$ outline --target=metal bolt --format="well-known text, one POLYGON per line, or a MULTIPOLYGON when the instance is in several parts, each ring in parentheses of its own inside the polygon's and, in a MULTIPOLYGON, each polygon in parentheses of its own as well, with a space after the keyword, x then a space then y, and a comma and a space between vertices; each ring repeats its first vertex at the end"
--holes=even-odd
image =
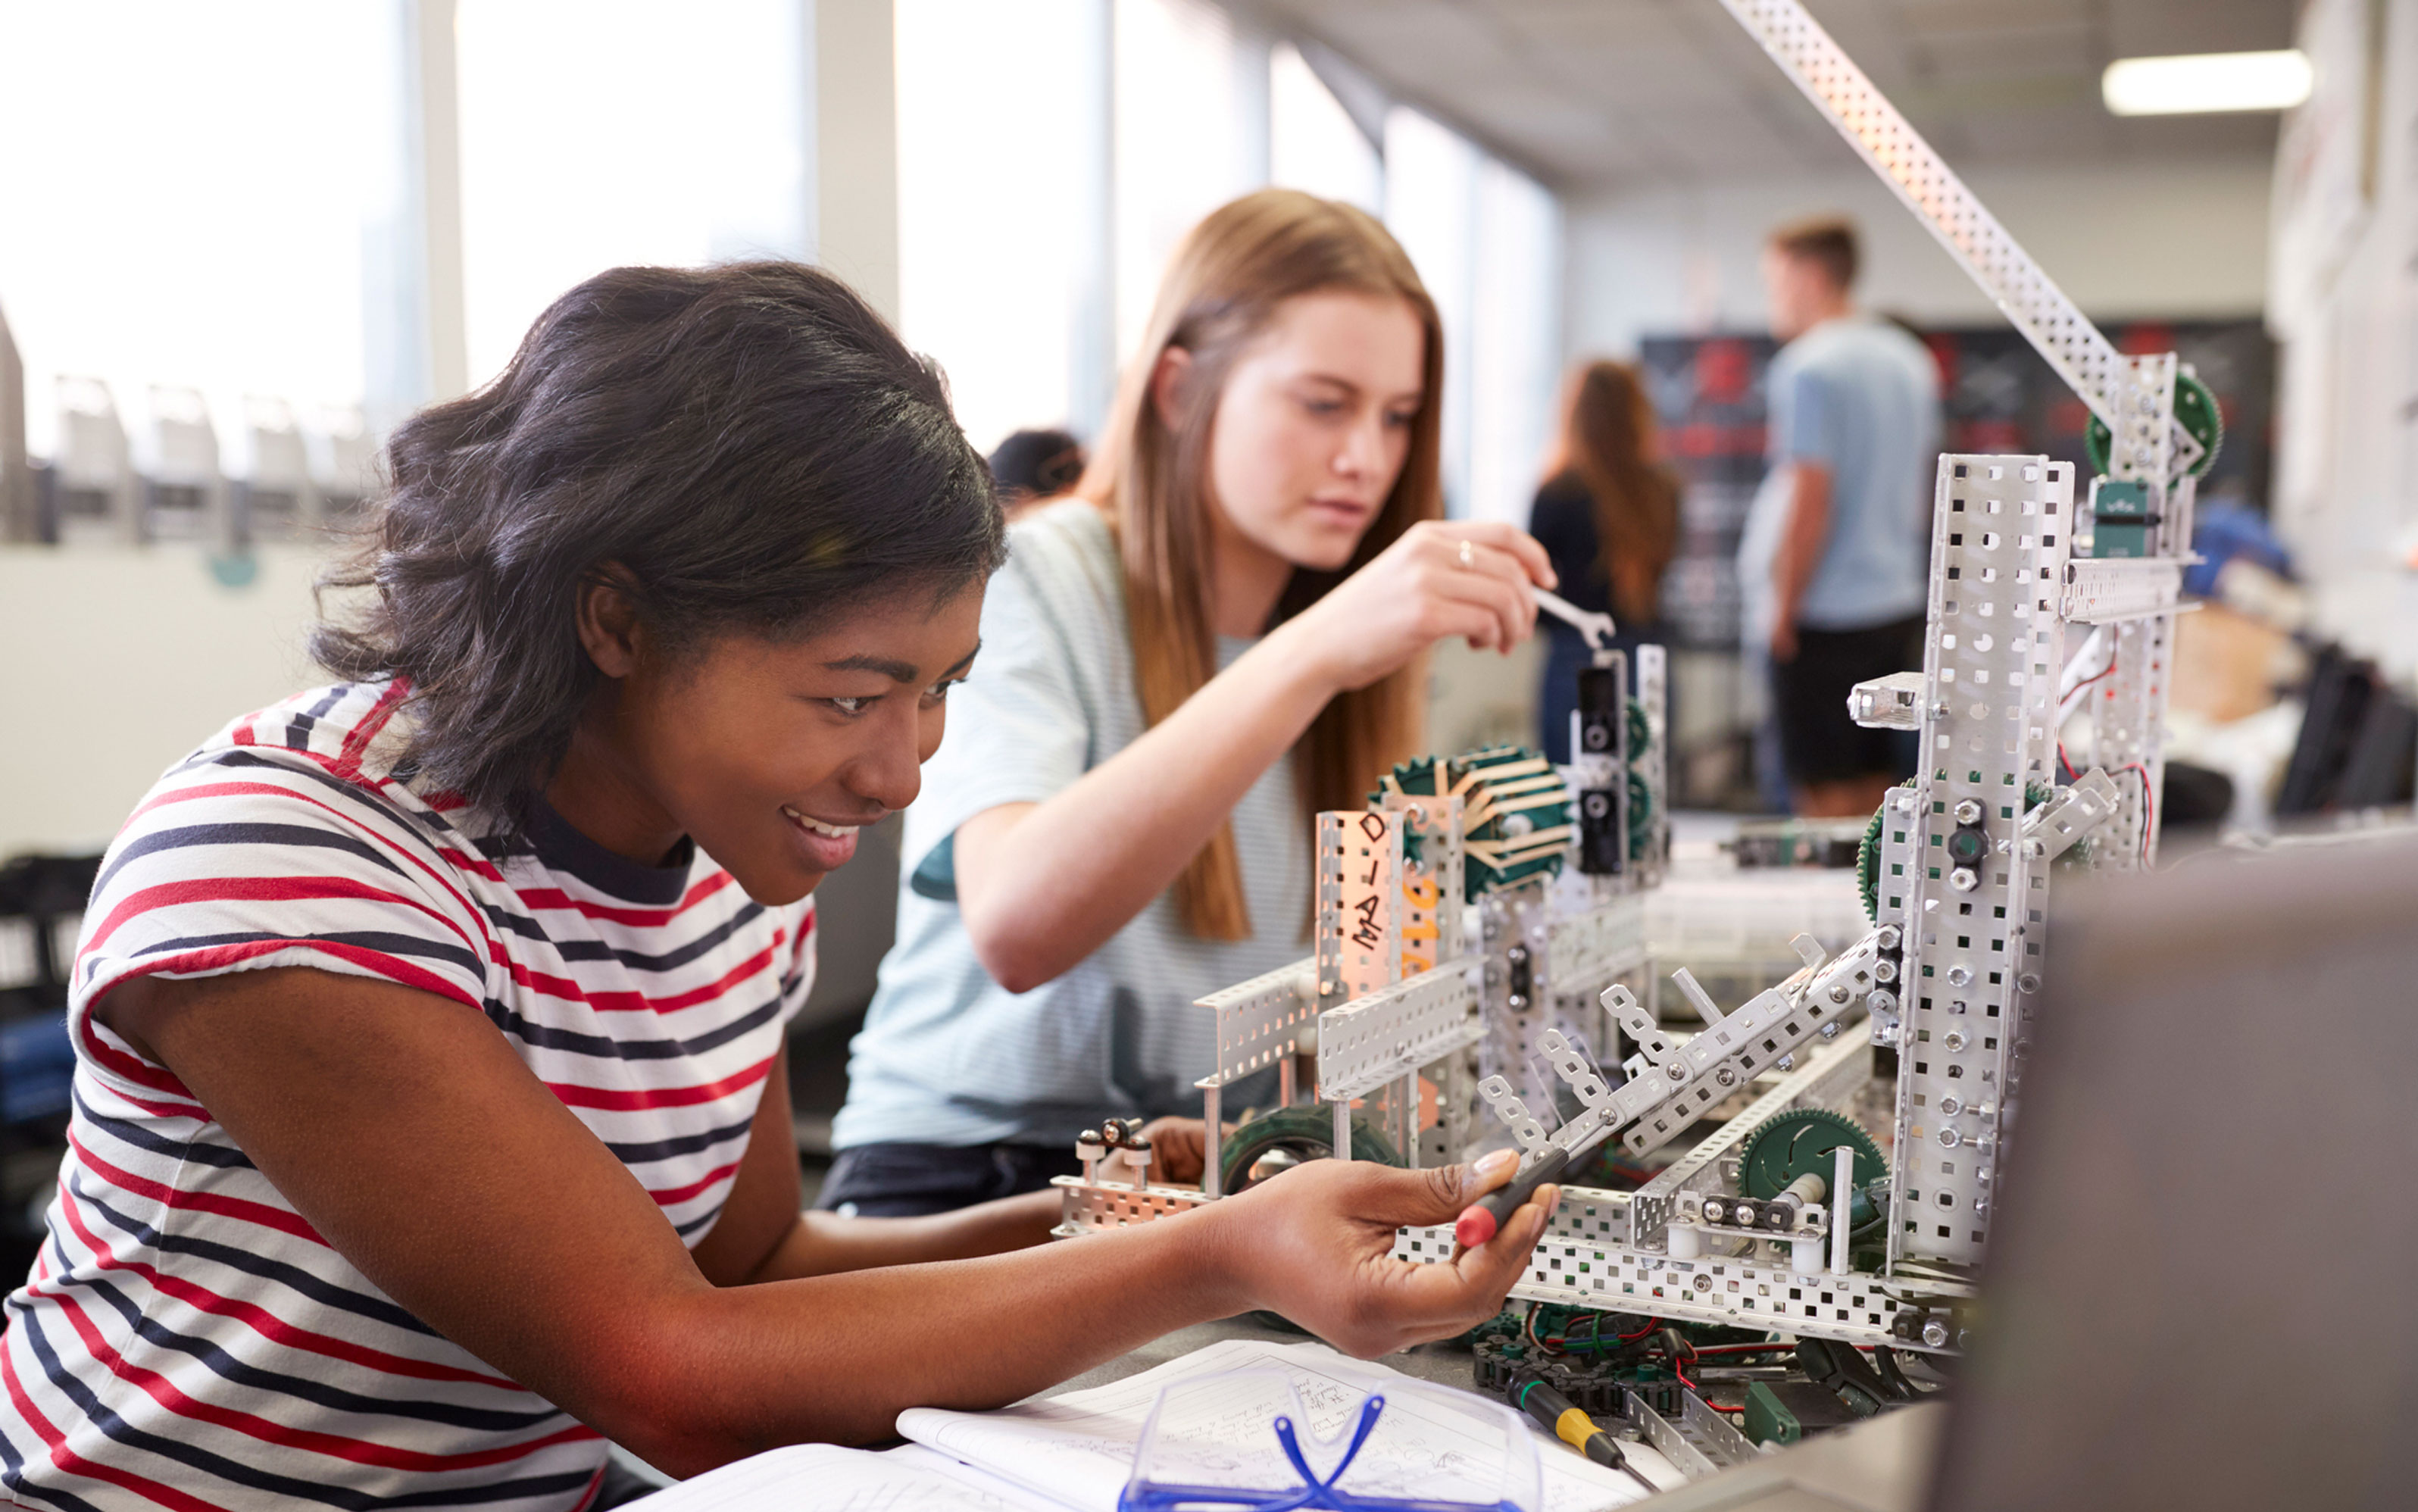
POLYGON ((1851 992, 1845 982, 1832 984, 1827 995, 1833 1003, 1844 1004, 1850 1000, 1851 992))
POLYGON ((1938 1142, 1945 1148, 1955 1148, 1962 1143, 1962 1137, 1959 1131, 1953 1127, 1942 1127, 1937 1134, 1938 1142))
POLYGON ((1676 1060, 1663 1066, 1664 1074, 1669 1080, 1676 1082, 1685 1080, 1688 1075, 1688 1069, 1684 1062, 1676 1060))
POLYGON ((1954 889, 1961 892, 1970 892, 1978 886, 1979 877, 1972 869, 1966 867, 1958 867, 1951 870, 1949 877, 1950 885, 1954 889))
POLYGON ((1836 1038, 1842 1029, 1838 1022, 1834 1021, 1823 1026, 1819 1032, 1822 1038, 1828 1040, 1836 1038))
POLYGON ((1977 1151, 1987 1153, 1995 1147, 1997 1138, 1992 1134, 1985 1131, 1975 1136, 1972 1141, 1974 1147, 1977 1151))
POLYGON ((1961 1051, 1968 1042, 1964 1032, 1960 1030, 1951 1030, 1943 1037, 1942 1043, 1947 1050, 1951 1053, 1961 1051))
POLYGON ((1884 989, 1876 989, 1867 994, 1866 1000, 1867 1010, 1877 1016, 1894 1013, 1898 1006, 1898 1000, 1893 993, 1884 989))
POLYGON ((1719 1198, 1707 1198, 1703 1204, 1703 1214, 1706 1222, 1720 1223, 1725 1220, 1727 1210, 1727 1204, 1719 1198))
POLYGON ((1968 967, 1958 965, 1950 968, 1945 977, 1951 986, 1962 987, 1968 985, 1972 980, 1972 972, 1968 967))
POLYGON ((1725 1066, 1719 1069, 1716 1074, 1716 1079, 1719 1085, 1726 1088, 1734 1085, 1737 1079, 1737 1074, 1730 1068, 1725 1066))
POLYGON ((1783 1072, 1788 1072, 1794 1070, 1794 1058, 1792 1054, 1782 1056, 1775 1063, 1775 1069, 1783 1072))
POLYGON ((1944 1321, 1936 1318, 1926 1319, 1921 1327, 1921 1339, 1926 1346, 1934 1348, 1944 1348, 1950 1339, 1950 1329, 1944 1321))
POLYGON ((1978 823, 1982 816, 1982 805, 1970 797, 1957 801, 1951 814, 1959 825, 1972 825, 1978 823))
POLYGON ((1989 1208, 1989 1200, 1987 1197, 1977 1197, 1974 1200, 1974 1209, 1977 1217, 1985 1216, 1989 1208))
POLYGON ((1994 1168, 1987 1166, 1982 1166, 1976 1170, 1974 1179, 1978 1184, 1988 1185, 1993 1179, 1994 1168))
POLYGON ((1939 1110, 1943 1116, 1953 1116, 1962 1111, 1962 1105, 1959 1099, 1951 1094, 1941 1097, 1938 1104, 1939 1110))
POLYGON ((1897 950, 1902 942, 1902 933, 1894 924, 1883 924, 1876 933, 1875 942, 1880 951, 1889 952, 1897 950))
POLYGON ((2026 972, 2019 976, 2017 984, 2019 990, 2027 994, 2034 994, 2039 992, 2043 982, 2037 973, 2026 972))
POLYGON ((1875 981, 1885 984, 1895 981, 1900 973, 1896 961, 1884 957, 1875 961, 1871 969, 1872 974, 1875 981))

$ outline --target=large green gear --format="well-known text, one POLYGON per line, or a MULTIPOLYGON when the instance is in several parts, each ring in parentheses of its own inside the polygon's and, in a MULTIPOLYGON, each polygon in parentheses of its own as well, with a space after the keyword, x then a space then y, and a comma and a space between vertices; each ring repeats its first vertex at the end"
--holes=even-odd
MULTIPOLYGON (((1332 1109, 1324 1104, 1279 1108, 1244 1123, 1221 1141, 1221 1191, 1231 1194, 1248 1188, 1252 1168, 1269 1154, 1281 1153, 1296 1162, 1332 1156, 1334 1140, 1332 1109)), ((1364 1117, 1354 1116, 1352 1126, 1352 1158, 1397 1167, 1405 1163, 1390 1140, 1364 1117)))
POLYGON ((1827 1181, 1833 1172, 1833 1152, 1844 1145, 1854 1150, 1854 1182, 1859 1189, 1887 1178, 1887 1165, 1875 1140, 1861 1126, 1841 1113, 1819 1107, 1789 1111, 1771 1118, 1750 1134, 1740 1153, 1739 1183, 1742 1195, 1766 1201, 1779 1197, 1792 1182, 1806 1174, 1819 1174, 1827 1181))
POLYGON ((1475 902, 1482 893, 1560 870, 1568 847, 1571 817, 1568 788, 1538 752, 1506 743, 1473 751, 1442 762, 1431 756, 1398 764, 1370 796, 1371 804, 1381 803, 1388 791, 1413 797, 1457 791, 1464 798, 1464 815, 1478 813, 1479 821, 1464 830, 1464 899, 1475 902))
MULTIPOLYGON (((2194 477, 2204 476, 2212 466, 2224 441, 2224 429, 2221 407, 2211 390, 2193 374, 2178 373, 2175 401, 2175 420, 2204 448, 2200 458, 2186 470, 2194 477)), ((2096 472, 2107 472, 2113 437, 2105 424, 2094 415, 2089 420, 2086 434, 2086 453, 2096 472)))

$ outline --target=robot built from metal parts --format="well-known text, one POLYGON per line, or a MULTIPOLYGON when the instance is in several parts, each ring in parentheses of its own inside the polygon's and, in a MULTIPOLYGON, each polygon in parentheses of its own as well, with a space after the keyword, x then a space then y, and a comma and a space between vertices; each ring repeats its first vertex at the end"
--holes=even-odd
MULTIPOLYGON (((1569 1185, 1516 1296, 1534 1301, 1867 1344, 1952 1351, 1994 1221, 1993 1181, 2016 1130, 2028 1028, 2046 954, 2045 904, 2055 870, 2139 870, 2154 858, 2172 632, 2191 535, 2195 483, 2218 444, 2214 405, 2173 355, 2121 356, 2047 278, 1796 0, 1722 0, 2089 405, 2097 476, 2078 499, 2073 465, 2042 456, 1943 454, 1937 464, 1924 666, 1857 687, 1850 710, 1859 724, 1918 732, 1919 770, 1875 815, 1861 870, 1873 928, 1834 958, 1799 936, 1804 968, 1725 1015, 1681 971, 1674 975, 1703 1023, 1686 1035, 1662 1027, 1626 985, 1648 966, 1643 906, 1667 858, 1662 652, 1602 653, 1583 678, 1573 768, 1497 751, 1400 768, 1365 812, 1318 816, 1315 955, 1201 1000, 1217 1022, 1217 1069, 1201 1082, 1212 1144, 1201 1189, 1150 1184, 1144 1167, 1109 1165, 1110 1137, 1085 1141, 1085 1177, 1064 1179, 1064 1235, 1124 1226, 1220 1198, 1220 1090, 1273 1063, 1294 1128, 1326 1126, 1297 1100, 1327 1104, 1326 1149, 1367 1155, 1377 1134, 1354 1127, 1356 1104, 1415 1165, 1457 1159, 1479 1142, 1490 1111, 1533 1162, 1615 1140, 1634 1160, 1727 1112, 1725 1121, 1634 1192, 1569 1185), (1894 1061, 1892 1159, 1838 1112, 1894 1061), (2069 712, 2087 700, 2090 744, 2078 769, 2059 742, 2069 712), (1617 1037, 1629 1046, 1618 1078, 1600 1074, 1588 1052, 1617 1037), (1563 1114, 1550 1134, 1531 1109, 1563 1114)), ((1416 1262, 1449 1258, 1451 1230, 1404 1230, 1396 1253, 1416 1262)))

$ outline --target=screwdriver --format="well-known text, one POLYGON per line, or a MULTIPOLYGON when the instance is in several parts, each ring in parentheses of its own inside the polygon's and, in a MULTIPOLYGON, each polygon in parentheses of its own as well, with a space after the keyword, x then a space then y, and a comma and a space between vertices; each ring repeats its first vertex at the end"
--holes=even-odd
POLYGON ((1590 1460, 1612 1470, 1626 1469, 1626 1457, 1619 1444, 1575 1404, 1541 1379, 1531 1379, 1514 1389, 1513 1399, 1518 1407, 1565 1443, 1579 1450, 1590 1460))
POLYGON ((1463 1249, 1474 1249, 1492 1239, 1510 1214, 1532 1197, 1538 1187, 1556 1179, 1569 1165, 1571 1153, 1558 1145, 1549 1147, 1533 1167, 1520 1173, 1509 1182, 1489 1193, 1462 1212, 1455 1224, 1456 1240, 1463 1249))

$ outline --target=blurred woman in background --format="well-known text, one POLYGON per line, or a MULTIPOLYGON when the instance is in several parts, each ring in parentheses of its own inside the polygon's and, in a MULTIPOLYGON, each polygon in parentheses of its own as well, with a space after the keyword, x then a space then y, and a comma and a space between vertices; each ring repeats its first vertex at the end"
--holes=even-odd
MULTIPOLYGON (((1678 527, 1678 483, 1663 465, 1651 404, 1633 367, 1597 360, 1574 371, 1564 390, 1562 424, 1532 510, 1530 531, 1544 547, 1562 584, 1560 593, 1582 609, 1611 614, 1619 627, 1617 646, 1631 655, 1632 688, 1636 648, 1666 639, 1660 617, 1660 583, 1675 553, 1678 527)), ((1575 708, 1575 671, 1590 662, 1590 649, 1577 629, 1554 619, 1543 626, 1550 635, 1540 702, 1542 748, 1556 764, 1569 760, 1570 719, 1575 708)))

